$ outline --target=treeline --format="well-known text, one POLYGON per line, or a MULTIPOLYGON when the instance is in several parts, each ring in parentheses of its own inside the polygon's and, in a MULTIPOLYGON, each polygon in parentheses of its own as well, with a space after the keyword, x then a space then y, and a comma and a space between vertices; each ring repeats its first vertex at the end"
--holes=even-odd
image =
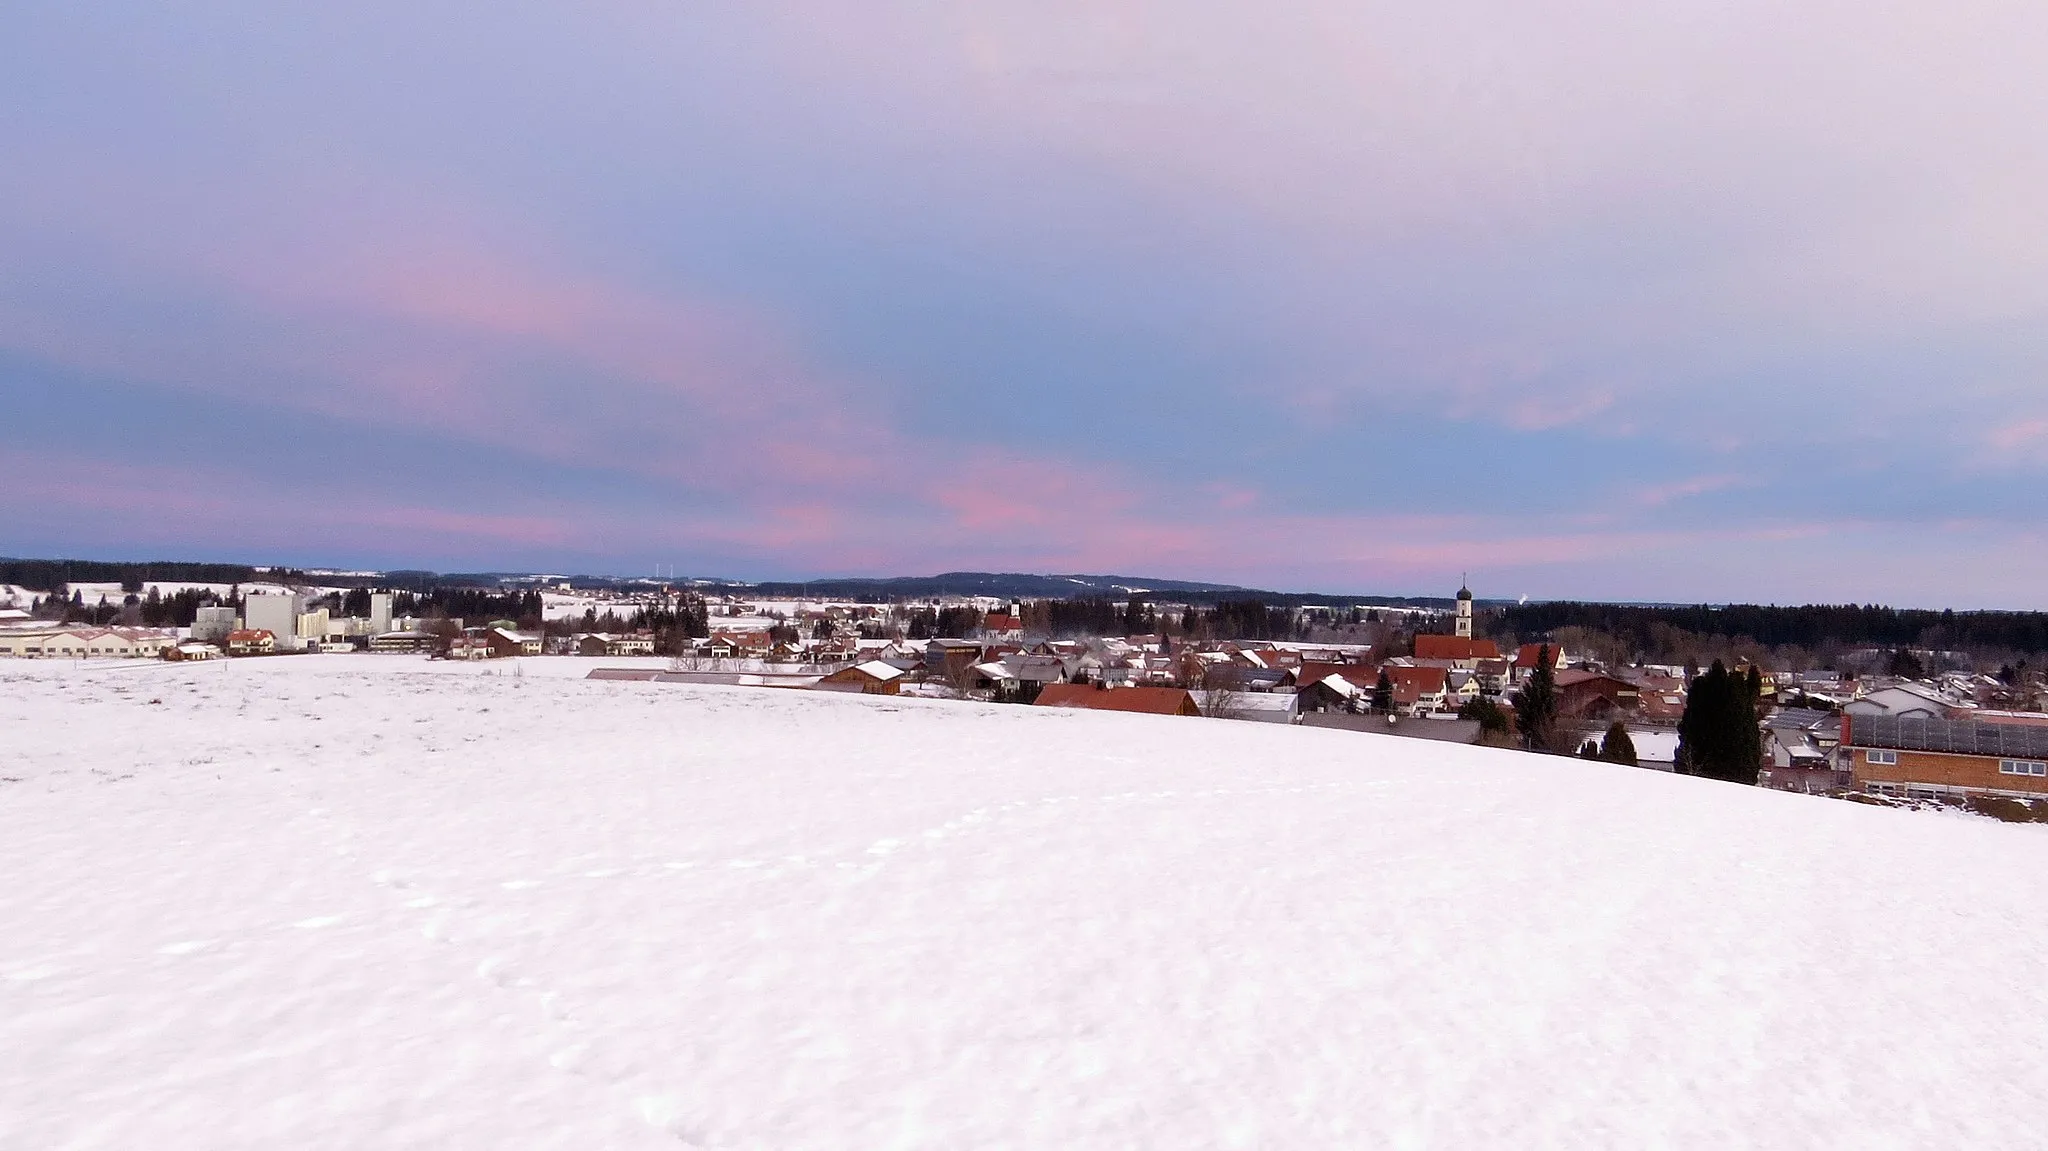
MULTIPOLYGON (((523 628, 538 628, 544 617, 544 603, 539 591, 498 593, 479 588, 438 586, 422 593, 399 592, 394 597, 394 612, 401 615, 420 616, 442 616, 461 619, 474 624, 500 619, 515 621, 523 628)), ((362 606, 367 614, 368 597, 365 593, 362 606)))
POLYGON ((1160 615, 1154 606, 1135 596, 1120 604, 1103 597, 1088 597, 1075 599, 1046 599, 1024 603, 1022 625, 1026 634, 1059 639, 1154 634, 1162 630, 1160 615))
MULTIPOLYGON (((1272 605, 1257 599, 1227 600, 1208 608, 1164 609, 1137 596, 1121 602, 1101 597, 1038 599, 1022 603, 1021 629, 1028 637, 1062 639, 1160 634, 1202 640, 1279 640, 1305 638, 1313 622, 1329 623, 1327 616, 1315 622, 1290 607, 1272 605)), ((935 638, 978 638, 985 632, 986 615, 972 606, 940 608, 925 607, 892 609, 890 622, 901 625, 904 637, 915 642, 935 638)), ((862 634, 883 635, 882 628, 864 624, 862 634)))
POLYGON ((1206 610, 1190 606, 1180 623, 1183 634, 1192 639, 1233 640, 1290 640, 1304 637, 1307 629, 1297 625, 1297 614, 1292 608, 1271 606, 1259 599, 1225 600, 1206 610))
POLYGON ((1794 646, 1816 651, 1830 646, 1917 647, 1932 649, 1999 649, 2029 653, 2048 651, 2048 613, 1996 611, 1959 612, 1893 608, 1874 605, 1728 606, 1649 606, 1567 602, 1516 604, 1496 609, 1501 630, 1524 636, 1550 635, 1563 628, 1581 628, 1610 635, 1642 654, 1652 655, 1669 645, 1672 630, 1712 639, 1745 639, 1771 647, 1794 646))
POLYGON ((103 595, 88 603, 80 592, 73 591, 69 599, 52 598, 37 605, 37 614, 45 618, 56 618, 65 623, 98 626, 188 627, 194 624, 198 608, 210 604, 228 604, 240 612, 243 598, 235 594, 222 598, 207 590, 186 589, 163 597, 154 586, 145 595, 125 594, 118 603, 103 595))
POLYGON ((129 563, 75 560, 0 559, 0 584, 12 584, 35 591, 53 593, 73 583, 119 583, 127 592, 139 592, 150 582, 237 584, 262 579, 288 582, 301 574, 287 569, 261 573, 249 565, 160 561, 129 563))

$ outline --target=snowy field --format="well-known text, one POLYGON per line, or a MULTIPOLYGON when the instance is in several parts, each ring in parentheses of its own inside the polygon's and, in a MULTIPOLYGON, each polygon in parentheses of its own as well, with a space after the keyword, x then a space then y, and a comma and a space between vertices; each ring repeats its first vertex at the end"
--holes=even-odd
POLYGON ((602 661, 535 660, 524 670, 340 655, 188 665, 0 665, 0 1148, 706 1148, 2041 1147, 2040 1089, 2048 1055, 2048 828, 1862 807, 1602 765, 1336 731, 845 696, 567 680, 602 661))

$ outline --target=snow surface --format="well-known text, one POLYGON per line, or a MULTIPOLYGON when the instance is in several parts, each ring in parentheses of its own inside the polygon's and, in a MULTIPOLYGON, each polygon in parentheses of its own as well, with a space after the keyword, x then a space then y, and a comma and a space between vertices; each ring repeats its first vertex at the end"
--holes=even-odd
POLYGON ((544 659, 475 667, 394 657, 328 656, 190 664, 0 664, 0 1148, 235 1148, 2040 1147, 2036 1094, 2048 1052, 2048 829, 1870 808, 1604 765, 1332 730, 845 695, 564 680, 604 661, 544 659))

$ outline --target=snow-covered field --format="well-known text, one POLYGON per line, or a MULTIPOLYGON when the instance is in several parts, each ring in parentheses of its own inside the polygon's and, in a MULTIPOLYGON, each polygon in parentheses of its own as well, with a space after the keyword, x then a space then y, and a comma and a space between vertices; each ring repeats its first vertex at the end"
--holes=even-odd
MULTIPOLYGON (((232 584, 164 580, 144 582, 140 595, 147 595, 149 588, 155 588, 160 596, 167 597, 187 590, 208 591, 223 599, 235 591, 245 594, 283 594, 294 591, 302 591, 314 595, 323 595, 343 589, 305 586, 293 587, 275 583, 256 581, 244 584, 232 584)), ((103 598, 118 605, 127 595, 118 581, 72 583, 66 585, 69 592, 76 592, 85 603, 94 604, 103 598)), ((32 598, 49 594, 25 589, 16 589, 21 602, 25 604, 32 598)))
POLYGON ((564 680, 600 661, 537 660, 515 669, 340 656, 179 665, 0 665, 0 1148, 225 1148, 2038 1147, 2048 1025, 2048 829, 1862 807, 1601 765, 1336 731, 831 695, 564 680))

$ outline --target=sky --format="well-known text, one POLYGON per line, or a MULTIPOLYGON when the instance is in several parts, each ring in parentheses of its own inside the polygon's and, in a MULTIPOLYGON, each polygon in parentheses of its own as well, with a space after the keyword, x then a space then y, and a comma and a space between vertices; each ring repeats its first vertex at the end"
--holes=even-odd
POLYGON ((1493 0, 1222 3, 495 4, 0 4, 0 554, 388 567, 778 578, 981 570, 1124 573, 1337 593, 1446 594, 1465 576, 1480 596, 2048 608, 2048 72, 2048 6, 2032 3, 1493 0))

